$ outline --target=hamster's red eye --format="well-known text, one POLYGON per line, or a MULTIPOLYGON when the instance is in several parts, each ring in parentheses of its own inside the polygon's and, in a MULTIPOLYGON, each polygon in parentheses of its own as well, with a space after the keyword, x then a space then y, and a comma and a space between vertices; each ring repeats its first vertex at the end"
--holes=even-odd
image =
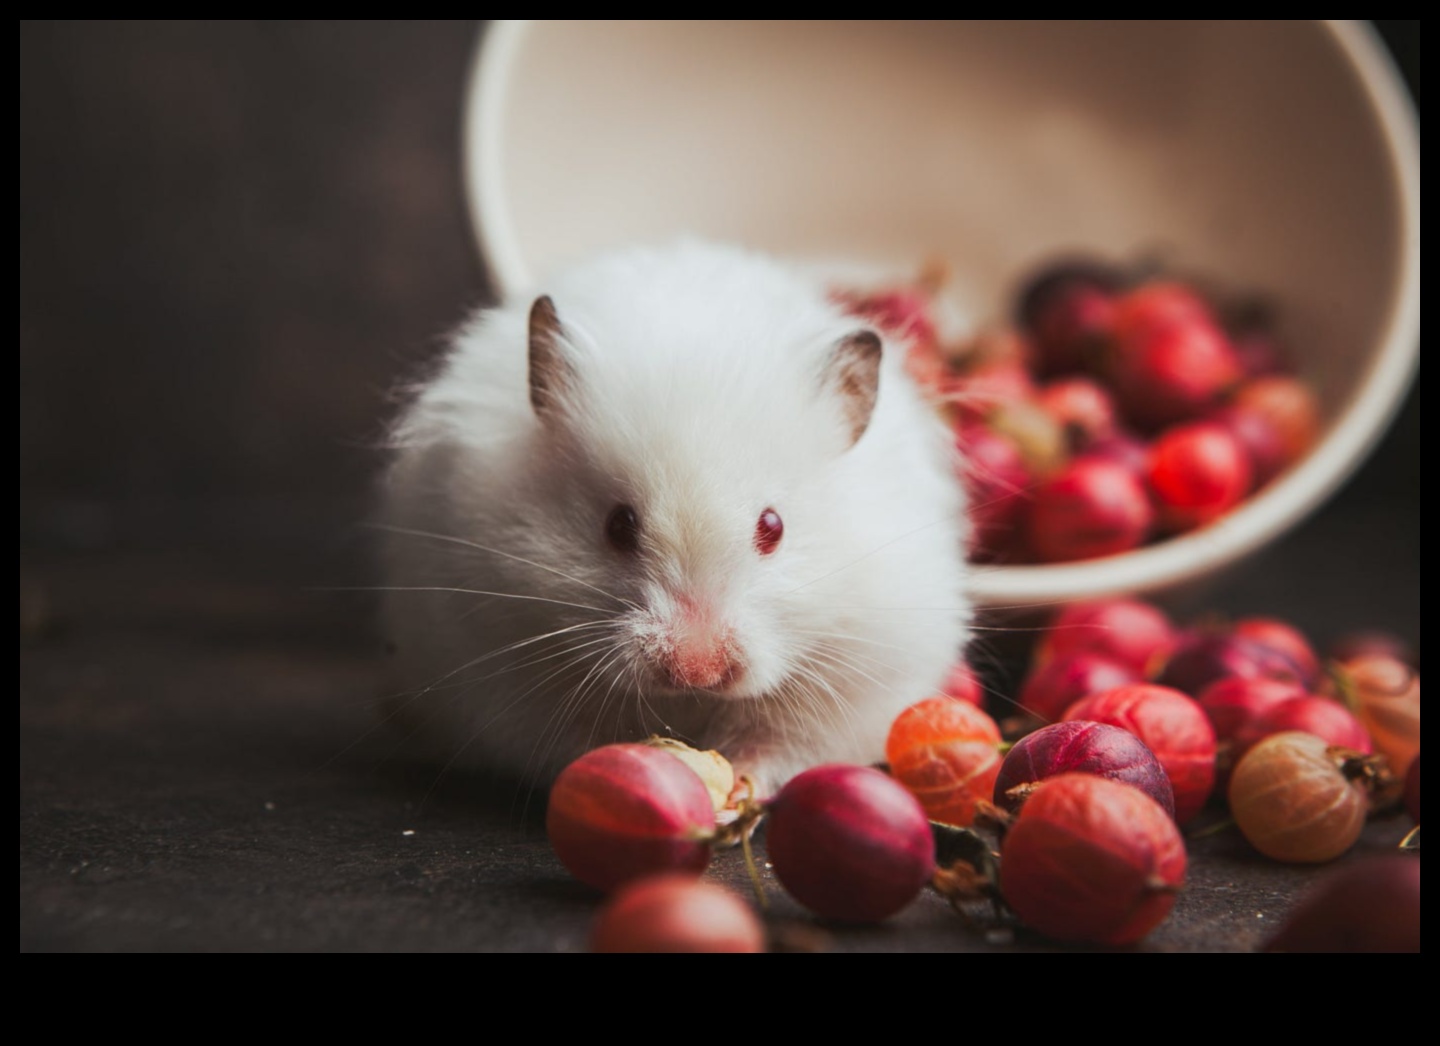
POLYGON ((630 506, 622 504, 614 507, 608 515, 605 525, 605 534, 611 545, 622 552, 633 553, 638 550, 639 538, 638 532, 639 522, 636 513, 630 506))
POLYGON ((771 508, 767 508, 760 516, 756 525, 754 541, 757 549, 762 555, 768 555, 774 552, 780 543, 784 530, 783 521, 777 512, 771 508))

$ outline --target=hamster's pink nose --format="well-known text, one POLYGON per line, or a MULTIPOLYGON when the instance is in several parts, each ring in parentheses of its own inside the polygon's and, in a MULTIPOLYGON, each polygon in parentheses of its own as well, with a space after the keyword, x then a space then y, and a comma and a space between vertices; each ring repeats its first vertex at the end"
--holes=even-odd
POLYGON ((684 689, 716 689, 727 685, 735 680, 743 670, 732 636, 728 632, 721 636, 707 641, 687 637, 678 640, 661 651, 658 658, 659 666, 673 687, 684 689))

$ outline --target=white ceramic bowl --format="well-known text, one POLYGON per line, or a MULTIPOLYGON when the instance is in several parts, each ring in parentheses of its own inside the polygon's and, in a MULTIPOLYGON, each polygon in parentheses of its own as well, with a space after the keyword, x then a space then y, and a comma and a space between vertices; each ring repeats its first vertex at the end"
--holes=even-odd
POLYGON ((522 288, 564 261, 610 246, 699 234, 801 258, 854 257, 909 272, 932 254, 948 258, 976 308, 997 311, 1020 274, 1060 251, 1085 250, 1123 260, 1158 251, 1176 267, 1271 297, 1283 332, 1321 395, 1330 422, 1310 456, 1240 508, 1209 527, 1134 552, 1078 563, 989 569, 976 578, 977 601, 992 606, 1034 605, 1121 592, 1161 595, 1203 579, 1274 539, 1306 516, 1351 474, 1393 419, 1418 366, 1420 262, 1418 123, 1404 86, 1368 25, 1354 22, 499 21, 483 35, 473 67, 466 118, 466 179, 476 236, 498 291, 522 288))

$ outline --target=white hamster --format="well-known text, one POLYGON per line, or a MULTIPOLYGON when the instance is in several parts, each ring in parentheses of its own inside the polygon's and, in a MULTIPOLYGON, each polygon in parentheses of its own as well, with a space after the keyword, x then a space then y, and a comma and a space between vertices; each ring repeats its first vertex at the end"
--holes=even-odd
POLYGON ((950 433, 905 373, 898 348, 833 304, 820 280, 796 267, 738 248, 689 242, 672 247, 626 249, 575 266, 535 291, 478 314, 459 334, 435 377, 420 387, 397 422, 380 504, 386 627, 401 690, 396 707, 438 754, 543 785, 584 749, 660 733, 723 752, 767 794, 806 767, 829 761, 877 762, 891 721, 907 705, 935 691, 968 639, 964 508, 950 433))

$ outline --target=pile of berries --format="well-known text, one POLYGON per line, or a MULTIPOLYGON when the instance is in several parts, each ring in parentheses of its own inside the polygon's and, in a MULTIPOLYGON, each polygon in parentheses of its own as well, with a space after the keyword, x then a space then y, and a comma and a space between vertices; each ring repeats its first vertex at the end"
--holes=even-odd
POLYGON ((1052 563, 1112 555, 1214 522, 1304 456, 1316 441, 1322 420, 1314 390, 1297 375, 1262 308, 1218 302, 1191 283, 1131 273, 1090 259, 1053 262, 1034 275, 1017 293, 1011 325, 950 343, 935 320, 934 281, 874 292, 838 291, 836 300, 906 347, 909 372, 946 410, 954 431, 973 520, 971 558, 996 563, 1052 563))
MULTIPOLYGON (((595 950, 758 951, 768 946, 764 923, 744 899, 701 877, 718 846, 744 841, 762 823, 769 860, 784 890, 818 917, 839 922, 879 922, 908 906, 929 884, 957 905, 982 899, 1025 928, 1056 940, 1118 946, 1141 940, 1167 917, 1184 885, 1188 856, 1182 829, 1206 807, 1228 816, 1253 848, 1276 861, 1316 864, 1350 850, 1372 813, 1402 808, 1419 824, 1419 675, 1409 651, 1383 634, 1358 634, 1336 644, 1323 662, 1306 636, 1287 622, 1263 616, 1177 628, 1159 608, 1136 599, 1117 598, 1070 605, 1058 613, 1033 650, 1030 672, 1016 696, 987 695, 968 665, 959 662, 940 692, 907 708, 890 726, 883 767, 828 765, 805 771, 768 798, 751 796, 720 753, 699 753, 674 742, 608 745, 581 756, 560 775, 551 794, 546 824, 558 858, 576 877, 610 895, 591 938, 595 950), (936 840, 967 832, 977 850, 962 860, 941 859, 936 840)), ((1418 857, 1406 855, 1346 867, 1345 876, 1382 885, 1386 894, 1358 900, 1346 885, 1322 884, 1266 946, 1275 949, 1388 950, 1418 947, 1418 857)))

